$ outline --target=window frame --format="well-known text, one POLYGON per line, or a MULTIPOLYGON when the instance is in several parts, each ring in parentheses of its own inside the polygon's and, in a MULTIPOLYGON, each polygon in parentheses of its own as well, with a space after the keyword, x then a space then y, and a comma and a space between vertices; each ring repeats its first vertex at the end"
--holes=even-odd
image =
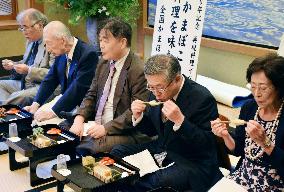
MULTIPOLYGON (((3 30, 14 30, 18 29, 18 24, 16 20, 16 17, 19 11, 18 4, 18 0, 12 0, 13 10, 13 17, 11 17, 3 16, 1 20, 0 18, 0 31, 3 30)), ((24 9, 31 8, 35 8, 43 12, 44 10, 44 5, 43 3, 39 3, 35 2, 38 0, 24 0, 24 9)))
POLYGON ((18 12, 18 5, 17 0, 11 0, 12 10, 12 14, 8 15, 0 15, 0 21, 9 20, 15 20, 18 12))

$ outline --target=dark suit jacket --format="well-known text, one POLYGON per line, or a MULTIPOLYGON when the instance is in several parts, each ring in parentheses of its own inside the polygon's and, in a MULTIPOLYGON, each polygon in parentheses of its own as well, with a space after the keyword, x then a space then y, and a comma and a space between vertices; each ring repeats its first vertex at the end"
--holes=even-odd
MULTIPOLYGON (((279 175, 281 176, 282 180, 284 180, 284 112, 282 109, 279 125, 276 132, 275 145, 275 147, 270 156, 269 156, 265 153, 264 152, 263 166, 267 166, 271 164, 272 168, 277 169, 279 175)), ((241 163, 245 155, 244 149, 245 145, 245 141, 246 135, 245 126, 238 126, 235 131, 235 135, 232 135, 235 140, 235 144, 236 146, 234 151, 233 154, 237 156, 242 156, 238 163, 241 163)), ((255 114, 258 106, 257 105, 255 101, 256 100, 250 100, 244 104, 241 110, 239 118, 244 120, 247 121, 254 119, 255 114)))
MULTIPOLYGON (((132 120, 131 118, 132 114, 130 109, 132 101, 137 99, 144 100, 148 99, 149 93, 146 89, 146 80, 143 73, 143 69, 144 65, 141 59, 138 58, 134 53, 130 51, 122 68, 116 87, 113 104, 114 109, 113 120, 109 122, 104 125, 106 129, 108 135, 128 135, 132 132, 136 132, 132 125, 132 120)), ((103 92, 104 86, 107 80, 109 72, 109 61, 102 60, 98 65, 92 84, 77 113, 83 116, 87 120, 94 119, 98 106, 100 98, 103 92)))
POLYGON ((68 112, 72 110, 78 105, 80 104, 90 86, 95 70, 98 61, 98 57, 96 52, 93 47, 90 46, 80 40, 79 39, 74 51, 69 73, 68 80, 66 76, 66 63, 67 65, 66 54, 56 57, 55 62, 50 69, 48 74, 42 82, 39 90, 34 100, 41 105, 45 103, 45 102, 54 91, 60 83, 62 96, 53 107, 52 109, 59 117, 62 110, 68 112))
MULTIPOLYGON (((174 123, 168 120, 162 126, 161 115, 161 110, 162 106, 151 107, 147 107, 142 120, 137 126, 138 130, 141 127, 146 127, 149 129, 156 129, 158 133, 158 140, 157 138, 158 145, 154 146, 157 150, 153 153, 159 153, 162 151, 167 151, 169 159, 175 162, 189 172, 191 176, 189 179, 191 187, 195 191, 206 191, 215 181, 216 175, 220 174, 218 169, 216 148, 215 145, 215 139, 211 129, 210 120, 215 120, 218 116, 216 101, 209 91, 204 87, 185 77, 185 82, 182 89, 177 98, 176 103, 185 117, 185 119, 180 128, 175 132, 173 128, 174 123)), ((155 99, 154 95, 151 95, 150 100, 155 99)))

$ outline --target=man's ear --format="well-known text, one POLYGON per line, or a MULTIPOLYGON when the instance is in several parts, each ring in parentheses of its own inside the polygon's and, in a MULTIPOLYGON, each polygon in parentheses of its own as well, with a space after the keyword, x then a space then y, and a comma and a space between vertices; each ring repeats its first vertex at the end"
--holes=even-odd
POLYGON ((67 46, 68 41, 66 37, 62 36, 63 37, 59 37, 58 40, 59 40, 65 49, 67 46))
POLYGON ((179 74, 177 76, 176 74, 175 81, 177 82, 181 80, 182 76, 183 75, 179 74))
POLYGON ((121 38, 120 42, 121 40, 121 47, 122 49, 127 47, 127 43, 128 43, 126 38, 121 38))

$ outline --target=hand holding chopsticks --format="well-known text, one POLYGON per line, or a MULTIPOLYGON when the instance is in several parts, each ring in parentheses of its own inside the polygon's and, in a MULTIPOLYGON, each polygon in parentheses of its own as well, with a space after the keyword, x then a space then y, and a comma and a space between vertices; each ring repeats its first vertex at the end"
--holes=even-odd
POLYGON ((233 124, 237 126, 241 125, 245 125, 247 122, 243 120, 239 119, 231 119, 233 120, 225 121, 219 121, 219 123, 224 123, 233 124))

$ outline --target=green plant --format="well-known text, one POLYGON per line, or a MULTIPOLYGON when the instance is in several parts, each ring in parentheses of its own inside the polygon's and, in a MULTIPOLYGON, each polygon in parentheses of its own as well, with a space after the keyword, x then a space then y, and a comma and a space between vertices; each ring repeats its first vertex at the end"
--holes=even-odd
POLYGON ((72 24, 77 24, 81 19, 93 16, 99 18, 114 17, 118 17, 131 24, 135 24, 137 19, 140 14, 140 8, 138 0, 43 0, 41 1, 51 2, 63 7, 69 10, 70 16, 69 22, 72 24))

